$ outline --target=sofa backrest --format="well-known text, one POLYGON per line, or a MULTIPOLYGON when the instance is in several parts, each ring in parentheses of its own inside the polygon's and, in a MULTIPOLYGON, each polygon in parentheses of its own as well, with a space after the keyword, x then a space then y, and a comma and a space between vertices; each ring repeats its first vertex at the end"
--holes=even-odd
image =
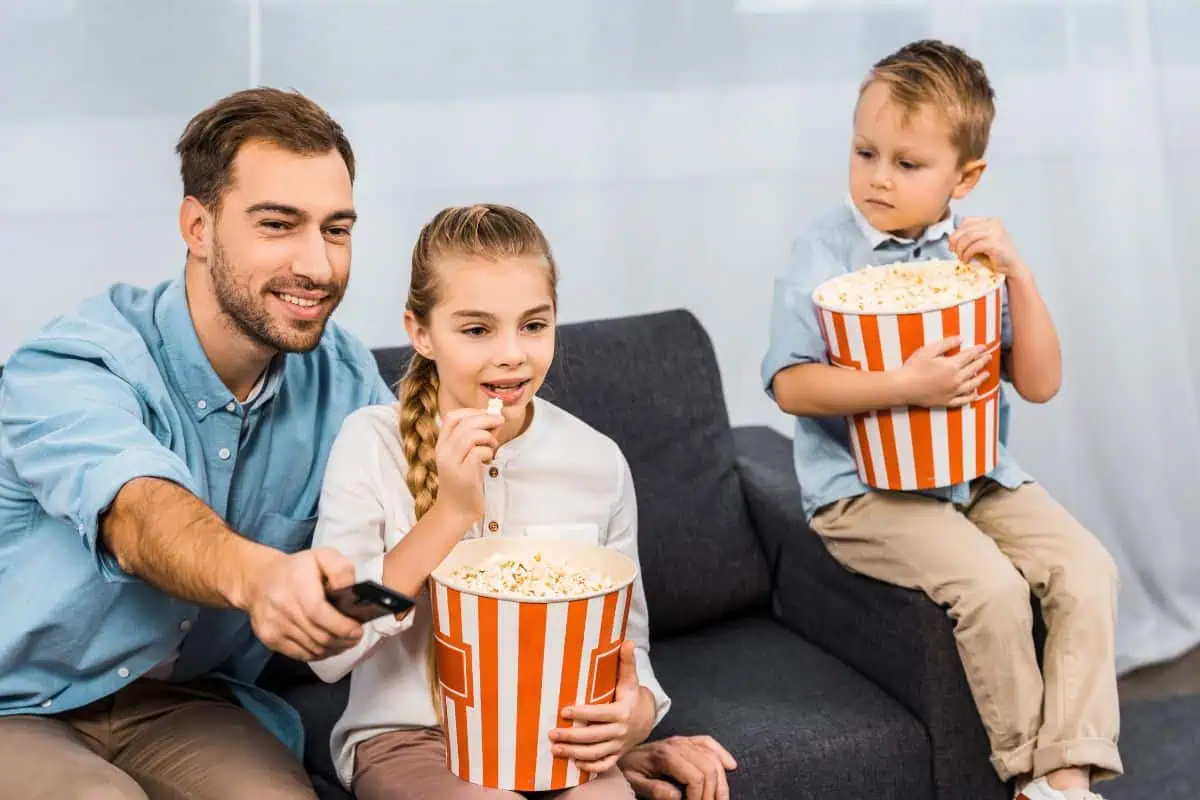
MULTIPOLYGON (((640 554, 653 634, 657 637, 686 630, 711 620, 768 604, 769 569, 750 523, 735 466, 734 445, 712 342, 697 319, 689 312, 679 310, 559 326, 556 358, 540 394, 615 440, 631 465, 638 501, 640 554)), ((408 348, 391 348, 375 351, 384 378, 392 385, 400 379, 410 354, 408 348)))

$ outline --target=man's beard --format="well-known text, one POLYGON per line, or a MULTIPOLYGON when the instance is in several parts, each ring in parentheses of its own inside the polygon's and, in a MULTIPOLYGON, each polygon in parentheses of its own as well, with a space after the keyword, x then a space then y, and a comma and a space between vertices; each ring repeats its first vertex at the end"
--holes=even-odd
POLYGON ((272 281, 264 288, 264 292, 285 292, 290 289, 326 292, 329 308, 325 315, 315 320, 291 320, 290 324, 280 325, 272 317, 267 308, 266 294, 255 296, 235 282, 232 266, 225 257, 225 252, 219 240, 214 239, 211 272, 217 303, 228 320, 243 334, 256 342, 276 351, 300 353, 313 350, 319 343, 329 316, 340 301, 344 288, 333 284, 317 284, 306 278, 292 275, 290 280, 272 281))

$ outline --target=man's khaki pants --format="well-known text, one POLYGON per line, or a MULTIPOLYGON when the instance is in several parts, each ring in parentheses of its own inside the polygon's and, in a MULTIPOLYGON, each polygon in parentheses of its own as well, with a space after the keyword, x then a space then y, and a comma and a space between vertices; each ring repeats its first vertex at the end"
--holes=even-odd
POLYGON ((1036 777, 1064 767, 1092 767, 1094 781, 1113 777, 1123 772, 1117 746, 1119 718, 1114 649, 1118 578, 1113 561, 1101 544, 1037 484, 1026 484, 1012 491, 983 478, 972 485, 971 500, 963 507, 917 494, 874 491, 820 508, 811 523, 833 556, 848 569, 895 585, 921 590, 947 610, 955 624, 956 641, 972 693, 989 737, 994 768, 1003 780, 1031 773, 1036 777), (1039 670, 1032 635, 1031 591, 1040 600, 1047 631, 1043 672, 1039 670))
POLYGON ((52 716, 0 717, 0 797, 27 800, 251 800, 315 800, 315 794, 300 763, 254 716, 240 706, 225 686, 217 681, 178 685, 141 679, 114 695, 84 707, 52 716))

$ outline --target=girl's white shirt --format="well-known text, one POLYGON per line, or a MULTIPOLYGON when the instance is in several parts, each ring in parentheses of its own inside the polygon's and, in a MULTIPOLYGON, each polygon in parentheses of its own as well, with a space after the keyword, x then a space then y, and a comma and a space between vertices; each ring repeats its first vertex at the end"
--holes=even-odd
MULTIPOLYGON (((533 419, 522 434, 500 447, 483 477, 486 514, 465 536, 568 537, 613 548, 638 562, 637 509, 632 477, 626 460, 614 441, 548 401, 535 397, 533 419)), ((382 581, 384 557, 415 525, 414 502, 405 482, 407 465, 398 428, 396 405, 362 407, 347 418, 332 447, 325 474, 313 547, 334 547, 354 563, 357 579, 382 581)), ((333 730, 330 748, 341 782, 349 788, 354 774, 354 754, 358 743, 390 730, 438 725, 430 696, 426 657, 430 641, 431 612, 428 592, 422 592, 412 613, 399 622, 391 615, 364 625, 363 637, 353 649, 310 665, 324 681, 335 682, 351 672, 349 703, 333 730)), ((639 682, 655 695, 656 725, 669 709, 670 701, 655 677, 649 659, 648 616, 639 563, 627 624, 627 637, 634 641, 639 682)))

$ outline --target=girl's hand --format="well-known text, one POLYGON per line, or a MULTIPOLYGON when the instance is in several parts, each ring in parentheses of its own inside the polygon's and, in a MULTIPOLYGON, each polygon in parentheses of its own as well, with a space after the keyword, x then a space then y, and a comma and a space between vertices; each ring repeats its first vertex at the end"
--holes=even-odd
POLYGON ((585 722, 586 726, 554 729, 550 734, 555 757, 573 759, 581 770, 599 775, 613 768, 623 756, 645 740, 653 726, 655 710, 654 696, 638 682, 633 642, 627 640, 621 645, 615 699, 610 703, 565 708, 561 714, 565 719, 585 722))
POLYGON ((499 445, 493 431, 504 423, 504 417, 479 409, 460 409, 449 413, 443 418, 435 453, 438 477, 437 506, 446 512, 474 524, 485 512, 483 489, 483 465, 492 460, 499 445))

